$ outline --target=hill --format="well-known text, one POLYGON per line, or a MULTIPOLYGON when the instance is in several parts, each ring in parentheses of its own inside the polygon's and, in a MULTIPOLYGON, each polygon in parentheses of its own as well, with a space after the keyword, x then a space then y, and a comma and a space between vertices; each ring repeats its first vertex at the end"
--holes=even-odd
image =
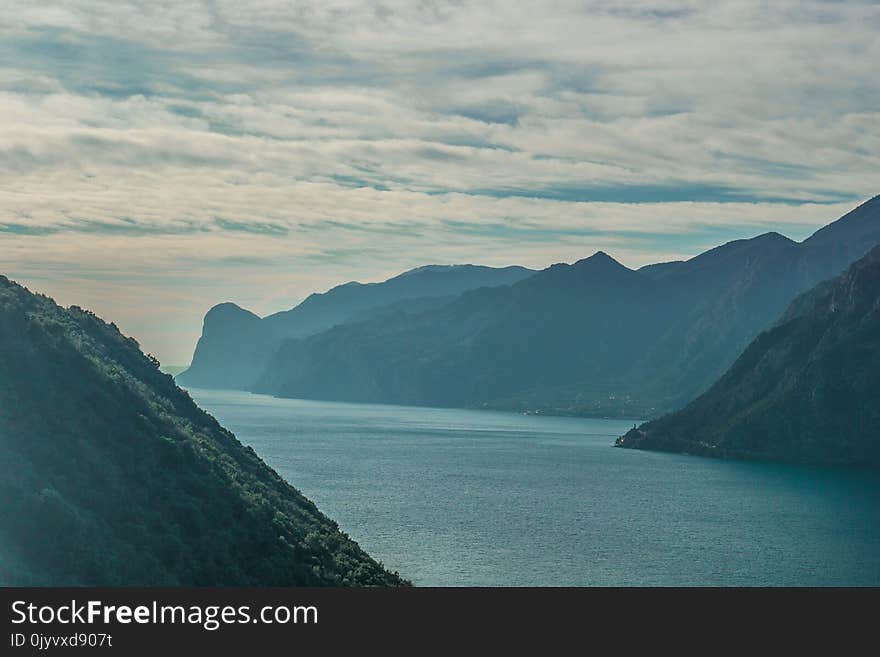
POLYGON ((729 367, 753 337, 776 320, 798 294, 839 273, 880 240, 880 197, 869 201, 800 244, 774 232, 722 245, 687 261, 654 265, 633 272, 602 252, 571 265, 557 264, 509 286, 467 292, 447 303, 415 312, 393 313, 363 321, 351 321, 303 339, 285 341, 252 390, 280 396, 438 406, 484 407, 557 413, 650 418, 681 407, 709 387, 729 367))
POLYGON ((231 303, 222 303, 209 310, 204 319, 202 334, 196 347, 191 366, 177 377, 182 386, 211 388, 249 389, 266 367, 283 339, 306 337, 350 320, 367 317, 384 307, 412 300, 416 309, 426 307, 428 299, 439 300, 476 288, 507 285, 525 278, 534 272, 523 267, 495 268, 471 265, 430 265, 411 270, 380 283, 365 284, 352 282, 335 287, 327 292, 312 294, 295 308, 261 318, 231 303))
POLYGON ((766 459, 808 463, 880 466, 880 247, 876 247, 836 279, 823 283, 795 300, 779 322, 754 340, 724 376, 703 395, 678 412, 635 428, 616 441, 620 447, 674 451, 729 458, 766 459))
POLYGON ((0 276, 0 563, 0 585, 249 585, 396 585, 404 582, 368 556, 327 517, 193 402, 135 342, 89 312, 76 307, 66 309, 0 276))

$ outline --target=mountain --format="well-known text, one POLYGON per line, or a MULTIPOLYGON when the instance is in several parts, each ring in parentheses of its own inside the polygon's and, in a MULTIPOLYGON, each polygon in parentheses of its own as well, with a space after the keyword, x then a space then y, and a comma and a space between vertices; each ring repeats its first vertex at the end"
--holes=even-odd
POLYGON ((661 326, 653 341, 643 344, 629 377, 642 397, 651 399, 658 410, 680 407, 710 385, 742 350, 751 338, 777 318, 795 296, 820 281, 839 273, 850 261, 845 258, 813 258, 813 251, 777 233, 767 233, 750 239, 731 242, 699 255, 690 260, 664 268, 654 268, 644 272, 661 287, 676 310, 671 322, 661 326))
POLYGON ((406 583, 373 560, 310 502, 193 402, 133 341, 89 312, 76 307, 65 309, 0 276, 0 553, 0 585, 394 585, 406 583))
POLYGON ((614 372, 620 352, 643 339, 646 326, 635 321, 641 306, 658 304, 651 292, 650 281, 601 252, 572 265, 558 264, 509 287, 469 291, 444 306, 415 314, 400 313, 371 321, 347 323, 305 339, 286 341, 254 389, 284 396, 411 404, 465 406, 568 380, 589 368, 597 376, 614 372), (570 345, 590 340, 601 341, 605 348, 593 350, 572 350, 570 345), (609 312, 601 321, 595 322, 590 306, 602 306, 609 312))
POLYGON ((859 465, 880 467, 880 247, 876 247, 837 278, 823 283, 795 300, 778 323, 758 336, 717 383, 682 410, 631 430, 616 442, 621 447, 682 452, 721 457, 779 460, 803 463, 859 465))
POLYGON ((441 300, 475 288, 508 285, 531 275, 534 271, 521 267, 495 268, 471 265, 430 265, 408 271, 383 282, 366 284, 351 282, 336 287, 325 293, 311 295, 295 308, 261 318, 231 303, 222 303, 212 308, 205 316, 202 334, 196 347, 191 366, 176 378, 181 384, 193 387, 248 389, 263 371, 283 339, 304 337, 327 329, 355 318, 363 319, 378 309, 410 300, 417 301, 413 308, 422 309, 432 304, 428 300, 441 300))
POLYGON ((876 197, 799 244, 775 232, 729 243, 687 260, 631 270, 601 252, 571 265, 557 264, 509 286, 467 292, 448 303, 419 312, 394 314, 358 322, 349 322, 302 339, 285 341, 252 390, 280 396, 423 405, 481 407, 627 417, 652 417, 680 407, 708 388, 731 364, 756 334, 776 320, 796 295, 839 273, 880 240, 880 197, 876 197))
POLYGON ((226 302, 217 305, 210 309, 204 318, 202 334, 199 338, 191 366, 175 378, 182 384, 196 387, 236 389, 245 386, 262 372, 280 337, 256 315, 232 303, 226 302))

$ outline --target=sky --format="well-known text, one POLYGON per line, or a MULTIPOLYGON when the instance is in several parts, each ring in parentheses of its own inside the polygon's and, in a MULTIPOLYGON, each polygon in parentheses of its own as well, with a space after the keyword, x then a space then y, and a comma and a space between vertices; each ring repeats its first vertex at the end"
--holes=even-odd
POLYGON ((0 0, 0 272, 67 305, 81 305, 116 323, 165 364, 188 364, 207 309, 230 300, 261 315, 292 307, 310 293, 350 280, 373 281, 428 263, 548 266, 604 250, 628 266, 689 257, 720 243, 774 230, 799 240, 880 191, 880 2, 478 1, 337 2, 72 0, 40 3, 0 0))

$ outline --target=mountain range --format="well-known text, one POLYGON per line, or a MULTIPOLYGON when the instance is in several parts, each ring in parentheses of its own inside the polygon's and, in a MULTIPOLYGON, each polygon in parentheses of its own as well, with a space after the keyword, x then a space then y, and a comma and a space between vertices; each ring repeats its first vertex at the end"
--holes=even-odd
POLYGON ((397 585, 407 583, 377 563, 308 500, 192 401, 137 343, 89 312, 76 307, 66 309, 0 276, 0 541, 0 585, 248 585, 397 585))
POLYGON ((410 310, 422 310, 443 303, 467 290, 513 283, 531 274, 532 270, 522 267, 495 268, 471 265, 430 265, 411 270, 380 283, 351 282, 335 287, 327 292, 312 294, 295 308, 262 318, 231 303, 222 303, 211 308, 204 318, 202 334, 198 342, 190 367, 176 378, 180 383, 192 387, 250 389, 269 364, 271 358, 285 339, 303 338, 348 321, 364 320, 380 309, 390 308, 405 301, 410 310))
POLYGON ((652 418, 685 405, 717 380, 758 333, 774 322, 797 295, 838 274, 880 241, 880 197, 875 197, 798 244, 776 232, 728 243, 685 261, 656 264, 632 271, 601 251, 573 264, 558 264, 532 274, 518 270, 521 280, 467 291, 423 308, 401 303, 371 317, 354 317, 311 335, 282 341, 250 389, 276 396, 419 405, 493 408, 553 413, 652 418))
POLYGON ((779 460, 809 463, 880 466, 880 247, 876 247, 836 279, 824 282, 795 300, 777 323, 759 335, 720 379, 707 392, 677 412, 631 430, 617 441, 617 446, 693 453, 708 456, 779 460))

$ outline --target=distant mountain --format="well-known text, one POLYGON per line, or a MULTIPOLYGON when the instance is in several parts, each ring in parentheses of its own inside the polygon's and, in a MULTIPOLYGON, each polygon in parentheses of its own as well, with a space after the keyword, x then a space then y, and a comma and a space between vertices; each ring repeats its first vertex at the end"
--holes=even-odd
POLYGON ((392 585, 405 583, 368 556, 328 518, 194 403, 133 341, 89 312, 75 307, 64 309, 0 276, 0 529, 0 585, 392 585))
POLYGON ((356 318, 363 319, 370 316, 373 311, 408 300, 420 300, 412 306, 419 311, 432 304, 429 300, 445 299, 475 288, 508 285, 531 275, 534 271, 521 267, 495 268, 471 265, 430 265, 411 270, 383 282, 366 284, 351 282, 338 286, 323 294, 312 294, 295 308, 261 318, 231 303, 224 303, 214 307, 205 315, 202 335, 197 345, 191 366, 176 378, 180 383, 191 387, 248 389, 264 370, 283 339, 304 337, 356 318))
POLYGON ((281 336, 256 315, 232 303, 220 303, 210 309, 204 318, 202 334, 197 344, 191 365, 175 377, 179 384, 197 387, 237 389, 247 387, 264 369, 281 336))
POLYGON ((580 414, 649 417, 683 406, 717 379, 758 332, 776 320, 796 295, 841 271, 880 240, 880 196, 868 202, 799 244, 775 232, 726 244, 686 261, 661 264, 631 271, 602 252, 572 265, 555 265, 507 287, 470 291, 443 306, 343 324, 301 340, 286 340, 252 389, 280 396, 425 405, 483 407, 580 414))
POLYGON ((649 281, 601 252, 572 265, 555 265, 512 286, 469 291, 442 307, 415 314, 400 313, 371 321, 347 323, 305 339, 286 342, 254 389, 284 396, 396 403, 453 406, 471 405, 578 378, 586 368, 597 377, 613 372, 622 349, 644 338, 646 326, 635 321, 645 304, 656 306, 649 281), (594 323, 592 306, 603 306, 609 314, 594 323), (591 341, 602 342, 603 348, 585 350, 571 347, 591 341))
POLYGON ((635 428, 616 441, 622 447, 673 451, 720 457, 781 460, 790 462, 880 466, 880 247, 875 248, 838 278, 823 283, 794 301, 780 321, 755 339, 724 376, 711 389, 678 412, 635 428))

